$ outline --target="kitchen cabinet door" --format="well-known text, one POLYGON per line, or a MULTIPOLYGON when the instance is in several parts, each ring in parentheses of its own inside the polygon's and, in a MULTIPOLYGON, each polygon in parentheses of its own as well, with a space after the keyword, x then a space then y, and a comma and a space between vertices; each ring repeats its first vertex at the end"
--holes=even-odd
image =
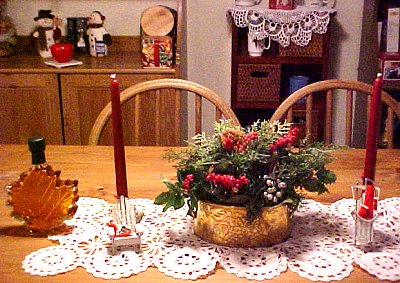
POLYGON ((31 136, 40 135, 45 137, 47 144, 63 144, 63 139, 61 115, 57 74, 20 74, 0 74, 0 143, 4 144, 9 143, 27 143, 27 139, 31 136))
MULTIPOLYGON (((125 145, 181 145, 182 126, 180 122, 181 113, 180 104, 181 97, 178 95, 163 95, 157 99, 155 92, 148 96, 133 99, 122 106, 123 125, 124 141, 125 145), (179 120, 179 123, 172 123, 179 120)), ((97 117, 101 111, 111 100, 110 93, 110 74, 70 74, 66 75, 61 75, 61 88, 64 124, 65 144, 87 144, 91 129, 97 117)), ((173 73, 169 75, 163 74, 118 74, 118 79, 121 91, 130 86, 148 80, 174 77, 173 73)), ((100 145, 112 145, 112 124, 110 118, 104 130, 100 140, 100 145)))

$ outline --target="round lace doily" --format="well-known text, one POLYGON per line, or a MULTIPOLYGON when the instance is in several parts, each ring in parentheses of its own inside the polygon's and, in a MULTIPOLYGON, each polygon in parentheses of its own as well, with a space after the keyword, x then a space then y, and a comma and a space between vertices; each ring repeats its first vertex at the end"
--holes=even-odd
POLYGON ((248 279, 260 280, 271 279, 279 275, 283 272, 287 270, 287 259, 282 250, 277 245, 276 247, 266 248, 249 249, 223 248, 219 249, 220 255, 220 262, 222 266, 227 272, 232 273, 240 277, 244 277, 248 279))
POLYGON ((281 46, 286 47, 292 42, 297 45, 302 46, 308 45, 312 37, 312 33, 322 34, 326 33, 330 20, 330 15, 336 11, 332 9, 309 9, 304 7, 300 7, 293 10, 253 9, 234 6, 229 11, 237 27, 247 27, 251 38, 261 40, 266 38, 278 42, 281 46))
POLYGON ((303 277, 316 281, 340 280, 352 274, 353 262, 371 274, 383 280, 400 280, 400 223, 398 213, 400 206, 400 198, 392 198, 379 201, 378 216, 374 224, 374 241, 366 246, 354 246, 354 219, 350 216, 356 202, 351 199, 343 199, 328 206, 312 200, 305 200, 293 216, 294 228, 290 238, 283 243, 267 248, 244 249, 223 247, 205 242, 192 233, 193 220, 186 215, 186 209, 162 211, 162 207, 155 205, 149 199, 133 199, 129 201, 146 213, 141 223, 144 228, 141 247, 118 247, 115 253, 111 252, 109 236, 105 225, 111 218, 112 205, 101 199, 81 197, 78 202, 78 210, 73 219, 65 222, 73 228, 69 233, 48 237, 53 241, 58 241, 59 245, 40 249, 27 255, 22 264, 23 269, 31 275, 48 276, 68 272, 81 266, 94 276, 106 279, 116 279, 133 276, 144 271, 151 266, 171 277, 185 279, 205 278, 214 272, 218 263, 228 272, 252 280, 265 280, 274 278, 289 269, 303 277))

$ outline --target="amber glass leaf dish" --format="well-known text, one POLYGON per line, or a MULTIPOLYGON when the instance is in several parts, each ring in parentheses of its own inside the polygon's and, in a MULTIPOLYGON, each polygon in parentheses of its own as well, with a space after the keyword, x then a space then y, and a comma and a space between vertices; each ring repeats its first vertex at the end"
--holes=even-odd
POLYGON ((8 204, 13 208, 12 216, 22 220, 26 223, 28 229, 35 233, 40 233, 49 234, 64 225, 64 220, 71 218, 75 213, 77 209, 76 203, 78 199, 78 180, 64 180, 60 179, 61 171, 55 171, 48 165, 38 165, 26 172, 22 173, 17 181, 7 186, 9 197, 8 204))

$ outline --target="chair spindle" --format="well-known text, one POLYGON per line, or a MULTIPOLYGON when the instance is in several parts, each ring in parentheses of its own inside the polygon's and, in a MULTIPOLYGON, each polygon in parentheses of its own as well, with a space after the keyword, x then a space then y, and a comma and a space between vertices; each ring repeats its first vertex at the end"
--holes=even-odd
POLYGON ((306 136, 311 139, 312 139, 311 135, 312 123, 313 118, 312 120, 313 98, 313 94, 311 94, 307 96, 306 101, 306 136))
POLYGON ((202 99, 200 95, 196 94, 195 99, 195 132, 196 134, 201 133, 202 117, 202 99))
POLYGON ((160 145, 160 117, 161 99, 161 90, 159 89, 157 90, 156 91, 156 100, 155 111, 156 115, 155 126, 155 133, 156 145, 160 145))
POLYGON ((346 92, 346 121, 345 126, 346 124, 345 140, 345 144, 349 146, 352 146, 351 142, 352 138, 352 131, 353 127, 352 123, 353 109, 353 90, 348 89, 346 92))
POLYGON ((292 107, 290 108, 289 109, 287 113, 287 118, 286 118, 288 122, 292 122, 293 120, 293 109, 292 107))
POLYGON ((326 93, 326 99, 325 126, 325 142, 328 144, 332 143, 332 111, 333 107, 332 106, 332 101, 333 91, 332 89, 328 89, 326 93))
POLYGON ((387 148, 392 149, 394 146, 393 136, 394 130, 394 110, 388 107, 386 123, 386 127, 387 143, 387 148))

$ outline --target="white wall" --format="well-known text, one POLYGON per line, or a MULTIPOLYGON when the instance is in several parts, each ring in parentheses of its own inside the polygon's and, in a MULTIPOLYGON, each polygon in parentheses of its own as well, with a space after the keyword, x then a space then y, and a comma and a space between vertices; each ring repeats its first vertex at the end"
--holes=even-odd
POLYGON ((140 14, 145 8, 157 5, 164 5, 176 8, 176 1, 172 0, 7 0, 7 11, 9 16, 15 20, 18 34, 23 35, 28 35, 32 30, 35 25, 34 19, 38 14, 38 10, 43 9, 51 9, 53 14, 63 19, 65 27, 67 17, 80 17, 89 16, 93 10, 97 10, 103 13, 106 17, 104 26, 111 35, 139 35, 140 31, 140 14))
MULTIPOLYGON (((335 8, 337 12, 333 21, 330 54, 330 78, 357 80, 358 78, 358 69, 360 49, 363 10, 364 0, 351 0, 351 6, 347 0, 336 0, 336 4, 335 8)), ((345 116, 342 111, 345 109, 345 96, 335 96, 334 107, 334 122, 333 134, 334 138, 333 142, 339 144, 344 144, 345 136, 345 116)))
MULTIPOLYGON (((227 8, 233 4, 235 0, 187 0, 187 33, 188 79, 203 84, 220 94, 226 101, 230 102, 230 89, 231 35, 230 24, 226 14, 227 8)), ((39 9, 50 9, 57 15, 63 18, 70 16, 88 16, 92 10, 99 10, 107 17, 105 26, 111 35, 138 35, 140 14, 146 7, 157 5, 166 5, 172 7, 176 7, 176 2, 172 0, 91 0, 87 1, 79 0, 8 0, 8 13, 14 20, 19 34, 26 35, 31 31, 34 25, 33 19, 39 9)), ((352 0, 350 5, 348 0, 336 0, 336 13, 332 31, 330 67, 331 71, 330 78, 357 79, 361 32, 363 0, 352 0)), ((340 114, 344 104, 343 100, 337 100, 335 104, 337 124, 334 130, 335 142, 341 142, 345 139, 343 127, 339 125, 344 115, 340 114)), ((261 2, 267 5, 267 0, 261 2)))
MULTIPOLYGON (((217 0, 219 1, 208 0, 196 1, 188 0, 188 78, 193 81, 197 82, 208 87, 217 93, 226 101, 230 104, 231 80, 231 27, 227 13, 227 9, 235 2, 231 0, 217 0)), ((204 125, 211 125, 214 118, 214 112, 209 109, 211 111, 205 112, 204 125)), ((209 128, 205 130, 213 130, 209 128)))

